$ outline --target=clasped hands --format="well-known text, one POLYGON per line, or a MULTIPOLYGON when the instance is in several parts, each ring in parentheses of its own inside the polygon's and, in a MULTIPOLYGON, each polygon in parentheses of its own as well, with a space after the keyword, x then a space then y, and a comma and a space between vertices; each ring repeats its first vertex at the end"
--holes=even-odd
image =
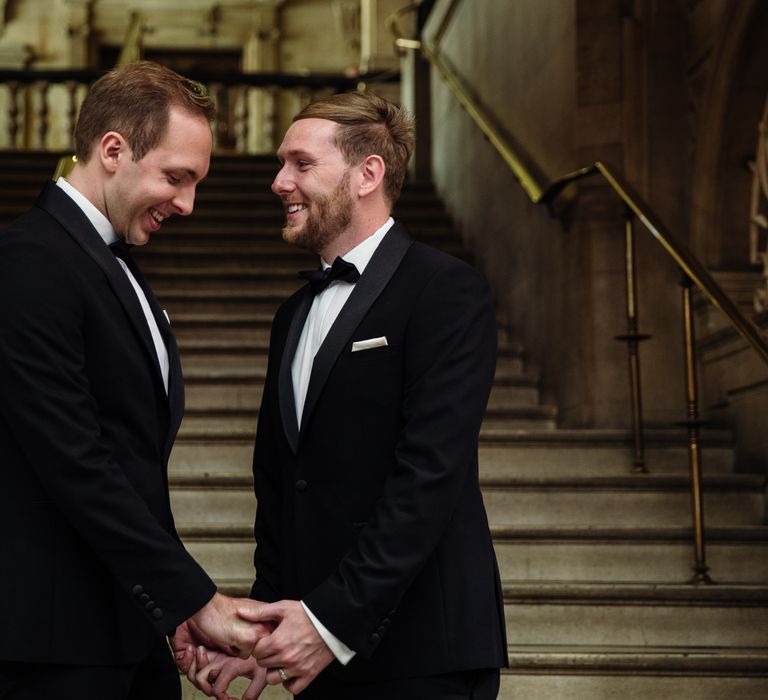
POLYGON ((240 676, 252 679, 241 700, 256 700, 267 685, 281 684, 294 695, 300 692, 334 659, 333 655, 308 617, 300 601, 285 600, 269 604, 245 598, 235 599, 216 593, 209 603, 178 628, 170 641, 177 665, 193 684, 208 696, 223 700, 237 700, 226 693, 231 681, 240 676))

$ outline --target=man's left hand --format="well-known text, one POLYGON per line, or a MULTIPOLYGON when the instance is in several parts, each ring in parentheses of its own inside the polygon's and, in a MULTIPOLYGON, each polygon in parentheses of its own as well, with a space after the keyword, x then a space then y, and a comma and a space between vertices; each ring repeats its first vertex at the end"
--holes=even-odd
POLYGON ((270 685, 283 684, 288 691, 295 695, 307 687, 326 666, 333 661, 334 656, 319 634, 299 601, 284 600, 273 604, 262 605, 257 608, 245 607, 238 608, 238 613, 242 618, 251 622, 274 621, 277 626, 271 634, 259 640, 253 650, 253 655, 261 667, 269 669, 266 679, 270 685))

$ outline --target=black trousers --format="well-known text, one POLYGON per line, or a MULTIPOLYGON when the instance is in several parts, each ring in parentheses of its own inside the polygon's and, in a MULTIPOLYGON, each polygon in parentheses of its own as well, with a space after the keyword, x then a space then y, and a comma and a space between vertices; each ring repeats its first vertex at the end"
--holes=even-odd
POLYGON ((401 679, 371 683, 344 683, 332 677, 322 674, 312 682, 309 687, 295 697, 299 700, 497 700, 500 683, 500 669, 482 669, 431 676, 401 679))
POLYGON ((167 644, 164 638, 142 663, 129 666, 81 666, 0 661, 0 700, 82 700, 86 698, 93 700, 181 700, 181 688, 179 675, 167 644))

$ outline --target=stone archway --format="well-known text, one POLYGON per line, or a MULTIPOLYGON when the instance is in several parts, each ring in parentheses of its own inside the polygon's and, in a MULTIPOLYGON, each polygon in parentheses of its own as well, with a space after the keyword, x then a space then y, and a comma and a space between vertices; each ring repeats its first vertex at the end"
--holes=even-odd
POLYGON ((768 60, 768 6, 759 0, 748 0, 733 5, 729 16, 724 18, 722 29, 710 48, 706 92, 696 108, 691 197, 691 244, 695 252, 711 267, 746 267, 749 262, 748 220, 752 177, 746 162, 754 155, 755 136, 768 87, 768 76, 762 68, 768 60))

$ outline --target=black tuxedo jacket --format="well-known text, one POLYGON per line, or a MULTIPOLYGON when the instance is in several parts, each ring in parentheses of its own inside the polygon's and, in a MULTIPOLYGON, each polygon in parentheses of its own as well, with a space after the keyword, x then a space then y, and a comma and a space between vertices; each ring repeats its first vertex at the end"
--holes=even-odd
POLYGON ((159 640, 206 603, 216 590, 212 582, 184 549, 174 529, 167 486, 167 461, 183 412, 183 386, 177 348, 165 317, 135 264, 127 262, 145 292, 168 350, 170 365, 169 395, 165 393, 154 346, 140 303, 124 271, 78 206, 59 188, 49 183, 33 208, 0 234, 0 535, 4 559, 0 581, 0 660, 87 664, 117 664, 138 662, 159 640))
POLYGON ((254 599, 300 598, 335 636, 358 653, 346 669, 335 663, 326 672, 351 680, 387 679, 506 665, 506 648, 503 603, 496 561, 478 481, 478 435, 494 374, 497 331, 488 291, 479 274, 463 262, 411 240, 402 224, 396 223, 383 239, 314 359, 301 426, 297 425, 290 366, 313 296, 306 286, 280 307, 273 325, 267 378, 254 451, 254 472, 257 501, 254 599), (386 336, 387 345, 353 352, 353 342, 386 336))

